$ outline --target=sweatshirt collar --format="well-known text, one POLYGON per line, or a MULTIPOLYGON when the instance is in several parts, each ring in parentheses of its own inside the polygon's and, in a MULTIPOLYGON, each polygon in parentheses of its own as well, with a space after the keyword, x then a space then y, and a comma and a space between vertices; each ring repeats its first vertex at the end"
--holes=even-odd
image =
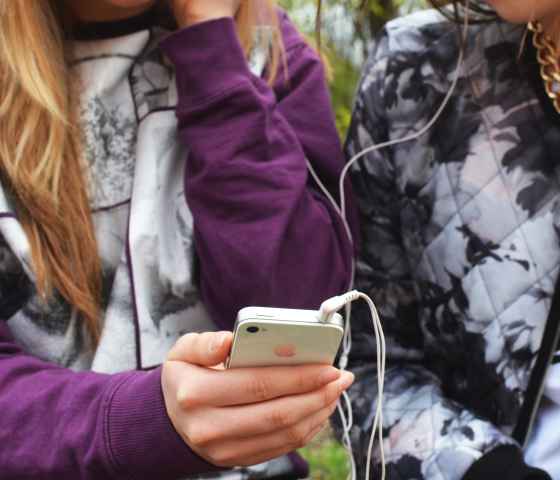
POLYGON ((142 13, 122 20, 95 22, 79 22, 73 25, 69 36, 74 40, 85 41, 103 40, 125 36, 141 31, 149 29, 155 25, 169 23, 169 18, 163 19, 166 13, 162 11, 160 7, 156 6, 142 13))

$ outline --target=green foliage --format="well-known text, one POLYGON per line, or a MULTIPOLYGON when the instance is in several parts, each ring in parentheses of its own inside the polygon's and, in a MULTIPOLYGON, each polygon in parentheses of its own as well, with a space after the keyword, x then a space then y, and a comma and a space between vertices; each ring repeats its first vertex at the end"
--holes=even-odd
POLYGON ((338 130, 343 138, 350 124, 354 94, 359 78, 359 71, 348 59, 338 54, 335 50, 331 50, 327 55, 331 70, 331 79, 330 84, 331 96, 335 113, 337 126, 338 130))
POLYGON ((346 452, 342 446, 333 438, 329 430, 321 434, 309 445, 298 452, 309 462, 311 475, 309 477, 313 480, 344 480, 347 478, 349 471, 348 457, 346 452))
MULTIPOLYGON (((424 5, 424 0, 322 0, 322 25, 321 30, 322 50, 328 60, 331 72, 331 94, 338 129, 343 139, 349 126, 354 93, 359 77, 360 67, 367 56, 368 48, 379 29, 389 20, 399 13, 407 13, 424 5)), ((309 38, 315 38, 315 19, 317 0, 280 0, 282 7, 286 9, 303 33, 309 38)))

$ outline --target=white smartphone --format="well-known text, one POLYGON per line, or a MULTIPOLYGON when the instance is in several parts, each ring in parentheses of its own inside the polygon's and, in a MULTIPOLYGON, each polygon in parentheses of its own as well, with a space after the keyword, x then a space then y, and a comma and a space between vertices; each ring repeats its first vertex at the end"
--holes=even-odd
POLYGON ((258 307, 248 307, 239 311, 234 328, 234 336, 230 355, 226 364, 228 368, 313 364, 333 364, 344 333, 343 319, 339 314, 335 314, 330 322, 320 322, 318 311, 310 310, 285 309, 258 307))

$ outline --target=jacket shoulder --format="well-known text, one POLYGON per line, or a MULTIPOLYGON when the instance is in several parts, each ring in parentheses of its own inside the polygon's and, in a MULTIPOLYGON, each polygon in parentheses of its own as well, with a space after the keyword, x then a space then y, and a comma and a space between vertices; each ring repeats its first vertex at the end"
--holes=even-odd
POLYGON ((485 77, 488 81, 495 73, 490 66, 498 64, 507 67, 515 63, 515 52, 523 35, 518 26, 498 21, 471 25, 466 29, 464 43, 461 37, 463 27, 450 21, 436 10, 424 10, 388 22, 374 41, 362 74, 362 79, 358 92, 358 101, 370 106, 369 110, 375 110, 380 116, 393 115, 399 112, 412 121, 420 117, 431 114, 447 93, 457 75, 459 82, 455 93, 459 96, 463 93, 467 94, 468 80, 474 77, 485 77), (463 51, 463 64, 459 64, 463 51))

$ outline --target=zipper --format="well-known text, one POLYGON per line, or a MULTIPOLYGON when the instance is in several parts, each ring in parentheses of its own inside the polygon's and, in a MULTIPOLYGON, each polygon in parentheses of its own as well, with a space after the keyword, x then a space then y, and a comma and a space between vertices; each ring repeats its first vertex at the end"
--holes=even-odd
POLYGON ((560 272, 556 279, 551 304, 546 323, 539 352, 529 380, 529 384, 525 393, 525 399, 522 405, 512 436, 519 444, 525 447, 533 427, 544 391, 544 381, 550 365, 556 352, 560 338, 560 272))

